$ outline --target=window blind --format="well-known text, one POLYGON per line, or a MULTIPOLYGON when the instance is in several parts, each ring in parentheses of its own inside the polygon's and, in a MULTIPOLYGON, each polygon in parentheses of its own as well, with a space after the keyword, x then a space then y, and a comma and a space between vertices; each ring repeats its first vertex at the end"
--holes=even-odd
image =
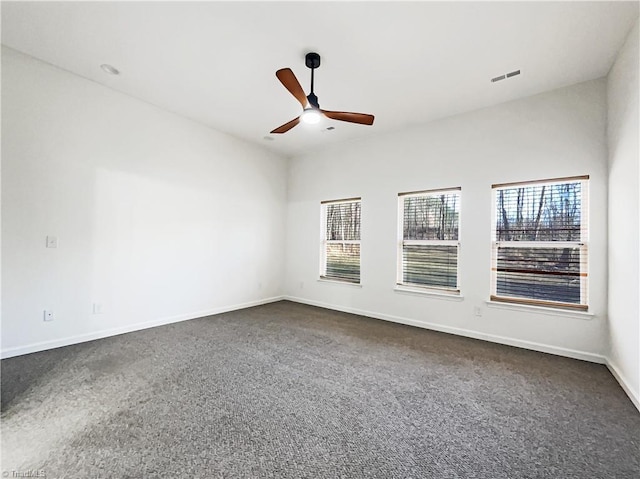
POLYGON ((449 289, 458 291, 458 279, 459 191, 458 189, 408 193, 399 195, 402 215, 398 283, 403 285, 449 289))
POLYGON ((495 222, 492 261, 492 300, 554 305, 582 309, 587 309, 587 272, 588 266, 586 197, 587 179, 582 177, 574 180, 551 181, 494 188, 495 222))
POLYGON ((361 217, 361 202, 358 198, 340 201, 323 203, 324 215, 324 235, 322 256, 323 260, 321 275, 322 278, 355 283, 360 283, 360 239, 361 217))
POLYGON ((325 205, 326 209, 326 239, 334 241, 360 241, 361 207, 361 201, 351 201, 342 203, 330 203, 325 205))

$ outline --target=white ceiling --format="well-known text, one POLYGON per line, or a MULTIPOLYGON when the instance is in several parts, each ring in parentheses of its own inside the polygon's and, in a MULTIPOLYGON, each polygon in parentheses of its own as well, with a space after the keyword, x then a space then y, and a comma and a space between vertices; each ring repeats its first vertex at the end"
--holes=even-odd
POLYGON ((413 125, 606 75, 638 13, 638 2, 363 2, 334 3, 324 2, 137 2, 2 2, 2 44, 94 81, 287 156, 330 143, 394 131, 413 125), (322 66, 316 71, 315 90, 324 109, 376 114, 373 127, 326 120, 320 126, 300 125, 282 135, 269 135, 269 131, 301 114, 299 104, 276 79, 275 70, 290 66, 308 94, 311 71, 304 66, 304 54, 314 50, 322 56, 322 66), (522 75, 492 84, 490 78, 520 68, 522 75), (99 67, 106 62, 121 70, 121 76, 108 76, 99 67))

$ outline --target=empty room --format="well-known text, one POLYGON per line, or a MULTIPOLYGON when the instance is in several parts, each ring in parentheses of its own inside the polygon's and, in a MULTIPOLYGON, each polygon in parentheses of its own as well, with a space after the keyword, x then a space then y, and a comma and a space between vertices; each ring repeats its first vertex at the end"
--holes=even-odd
POLYGON ((314 2, 1 2, 1 477, 86 478, 640 478, 640 315, 639 2, 398 2, 394 1, 314 2))

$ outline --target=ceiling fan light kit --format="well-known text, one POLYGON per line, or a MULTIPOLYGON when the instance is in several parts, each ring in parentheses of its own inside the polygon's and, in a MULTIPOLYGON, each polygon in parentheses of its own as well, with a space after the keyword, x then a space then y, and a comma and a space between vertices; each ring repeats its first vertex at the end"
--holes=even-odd
POLYGON ((305 108, 302 114, 301 118, 304 123, 311 124, 316 124, 320 122, 322 118, 322 115, 318 109, 313 107, 305 108))
POLYGON ((311 69, 311 86, 309 96, 305 94, 297 79, 291 69, 287 68, 280 69, 276 72, 276 76, 287 90, 297 99, 302 106, 303 112, 300 116, 286 123, 271 131, 271 133, 281 134, 288 131, 297 125, 301 121, 308 124, 315 124, 319 123, 323 116, 331 119, 366 125, 372 125, 374 121, 374 116, 369 114, 346 112, 329 111, 320 109, 318 99, 314 92, 314 70, 320 66, 321 61, 320 54, 313 52, 308 52, 305 57, 305 65, 311 69))

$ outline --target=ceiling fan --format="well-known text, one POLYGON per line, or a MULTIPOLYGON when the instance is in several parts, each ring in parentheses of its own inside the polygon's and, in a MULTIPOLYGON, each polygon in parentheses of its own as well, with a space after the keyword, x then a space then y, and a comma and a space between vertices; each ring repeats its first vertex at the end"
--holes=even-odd
POLYGON ((311 124, 318 123, 323 116, 331 119, 366 125, 372 125, 374 121, 374 116, 369 114, 347 112, 331 111, 320 109, 317 96, 314 93, 314 70, 320 66, 320 55, 314 52, 306 53, 305 60, 306 66, 311 69, 311 90, 309 95, 305 95, 304 91, 291 69, 287 68, 281 69, 276 72, 276 76, 288 91, 299 101, 303 108, 302 114, 298 117, 286 123, 270 132, 279 134, 287 132, 302 121, 311 124))

